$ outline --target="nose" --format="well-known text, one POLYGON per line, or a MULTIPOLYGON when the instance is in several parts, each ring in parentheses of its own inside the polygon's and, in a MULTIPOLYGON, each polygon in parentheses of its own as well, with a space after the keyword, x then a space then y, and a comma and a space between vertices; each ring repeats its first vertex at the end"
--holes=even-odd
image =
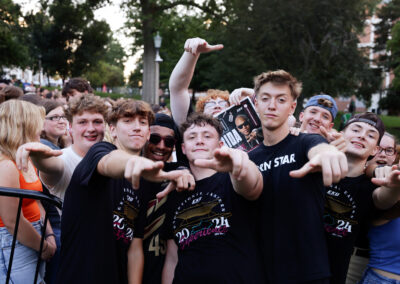
POLYGON ((272 109, 275 110, 276 108, 276 102, 275 98, 271 98, 269 101, 268 109, 272 109))

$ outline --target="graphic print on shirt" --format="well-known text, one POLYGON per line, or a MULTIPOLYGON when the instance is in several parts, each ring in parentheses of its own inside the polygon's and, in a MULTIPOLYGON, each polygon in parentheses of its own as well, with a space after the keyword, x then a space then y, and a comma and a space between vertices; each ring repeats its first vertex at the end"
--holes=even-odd
POLYGON ((340 188, 338 185, 331 185, 326 193, 325 209, 324 218, 324 225, 326 232, 333 236, 340 238, 346 237, 352 234, 352 226, 359 224, 355 218, 357 207, 355 203, 354 199, 351 195, 348 190, 340 188))
POLYGON ((295 156, 294 152, 293 154, 286 155, 278 157, 275 157, 275 158, 268 161, 266 161, 258 165, 260 171, 263 172, 268 171, 266 170, 271 170, 271 168, 274 168, 279 167, 286 164, 291 164, 296 162, 295 156))
POLYGON ((122 240, 125 244, 129 244, 132 240, 134 235, 134 220, 139 216, 140 201, 138 197, 131 188, 124 188, 122 198, 115 209, 113 211, 113 223, 114 233, 117 240, 122 240))
POLYGON ((229 218, 232 215, 231 212, 227 212, 224 204, 220 196, 211 192, 199 192, 189 196, 182 202, 179 205, 174 213, 173 222, 172 221, 175 236, 178 240, 179 248, 183 250, 189 246, 193 242, 200 238, 211 236, 225 235, 230 227, 229 218))
POLYGON ((148 251, 153 252, 155 256, 159 256, 160 254, 165 255, 166 251, 166 244, 165 240, 161 239, 160 235, 157 231, 164 223, 166 216, 165 212, 157 217, 160 208, 165 204, 168 196, 161 198, 157 198, 150 200, 147 205, 147 219, 152 221, 145 227, 144 232, 144 240, 150 237, 152 237, 149 243, 148 251))

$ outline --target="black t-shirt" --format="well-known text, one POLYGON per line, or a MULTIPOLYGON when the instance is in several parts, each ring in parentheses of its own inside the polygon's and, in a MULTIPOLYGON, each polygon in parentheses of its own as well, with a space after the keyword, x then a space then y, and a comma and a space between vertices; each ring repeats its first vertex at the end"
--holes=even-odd
POLYGON ((313 134, 301 134, 297 136, 289 135, 276 145, 268 146, 261 144, 249 154, 250 159, 258 166, 264 178, 264 189, 259 200, 260 210, 259 216, 261 243, 264 259, 264 270, 271 283, 299 283, 326 278, 330 277, 326 242, 323 227, 324 189, 321 174, 317 173, 309 174, 302 178, 293 178, 288 175, 290 171, 300 169, 308 160, 307 154, 311 148, 326 141, 319 135, 313 134))
POLYGON ((217 173, 207 178, 196 181, 195 191, 180 192, 172 192, 168 201, 168 218, 166 224, 168 239, 173 239, 178 247, 178 261, 175 271, 173 283, 263 283, 261 277, 261 267, 257 259, 257 250, 255 236, 256 213, 254 203, 243 198, 234 191, 229 175, 225 173, 217 173))
POLYGON ((62 218, 61 253, 60 268, 57 283, 127 283, 127 251, 133 238, 142 238, 145 209, 142 205, 142 189, 133 190, 131 184, 126 179, 112 179, 101 175, 96 171, 98 163, 103 156, 116 149, 115 145, 105 142, 101 142, 93 145, 82 161, 77 165, 65 195, 62 218))
POLYGON ((374 211, 374 207, 372 193, 377 186, 373 184, 367 176, 363 175, 354 178, 347 177, 343 179, 338 183, 326 188, 326 200, 324 218, 324 223, 327 239, 329 256, 332 276, 331 283, 340 284, 345 283, 348 267, 354 244, 360 229, 360 225, 365 221, 369 220, 374 211))
MULTIPOLYGON (((166 241, 164 235, 161 233, 165 225, 166 213, 166 203, 168 199, 168 195, 163 198, 159 199, 155 196, 168 185, 168 182, 162 184, 158 183, 149 183, 144 192, 145 200, 145 204, 147 204, 147 209, 143 240, 144 262, 143 280, 142 281, 143 284, 161 284, 161 279, 162 271, 165 259, 166 247, 166 241)), ((166 163, 163 169, 167 172, 178 168, 178 163, 166 163)))

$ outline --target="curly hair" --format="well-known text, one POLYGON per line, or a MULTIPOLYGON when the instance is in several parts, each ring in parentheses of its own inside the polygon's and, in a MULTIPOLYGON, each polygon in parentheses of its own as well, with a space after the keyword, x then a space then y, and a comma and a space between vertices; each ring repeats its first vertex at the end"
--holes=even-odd
POLYGON ((131 117, 142 116, 147 118, 149 125, 150 125, 154 122, 155 116, 150 105, 146 102, 140 100, 126 99, 121 98, 117 100, 114 105, 111 112, 109 114, 107 120, 110 125, 115 125, 120 118, 125 117, 131 117))
POLYGON ((73 118, 75 115, 79 115, 85 112, 98 113, 102 115, 106 120, 108 113, 108 106, 104 103, 103 99, 98 96, 91 94, 83 94, 82 96, 76 97, 71 98, 68 103, 68 106, 65 111, 65 114, 69 122, 72 123, 73 118))
POLYGON ((193 125, 202 126, 209 125, 216 129, 216 130, 218 134, 219 138, 221 138, 223 131, 222 125, 220 124, 219 120, 209 115, 208 115, 201 113, 192 113, 187 119, 180 127, 180 131, 182 135, 183 135, 185 131, 193 125))
POLYGON ((256 97, 260 89, 266 83, 270 82, 275 85, 287 85, 290 89, 291 95, 295 101, 299 97, 302 90, 302 83, 299 81, 289 73, 283 70, 278 70, 276 71, 271 71, 265 72, 259 75, 254 78, 254 90, 256 97))
POLYGON ((211 89, 207 91, 207 95, 199 99, 196 104, 196 112, 202 113, 204 110, 205 103, 212 99, 215 99, 220 98, 228 102, 229 104, 229 92, 225 90, 225 91, 213 89, 211 89))

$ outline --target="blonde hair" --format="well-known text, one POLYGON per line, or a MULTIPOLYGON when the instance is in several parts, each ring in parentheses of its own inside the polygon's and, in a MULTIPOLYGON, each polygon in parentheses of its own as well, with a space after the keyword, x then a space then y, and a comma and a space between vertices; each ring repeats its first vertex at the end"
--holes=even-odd
POLYGON ((0 104, 0 151, 2 154, 15 161, 15 155, 18 148, 20 145, 30 142, 37 141, 38 137, 38 130, 42 130, 45 116, 45 109, 28 102, 19 100, 10 100, 0 104))

